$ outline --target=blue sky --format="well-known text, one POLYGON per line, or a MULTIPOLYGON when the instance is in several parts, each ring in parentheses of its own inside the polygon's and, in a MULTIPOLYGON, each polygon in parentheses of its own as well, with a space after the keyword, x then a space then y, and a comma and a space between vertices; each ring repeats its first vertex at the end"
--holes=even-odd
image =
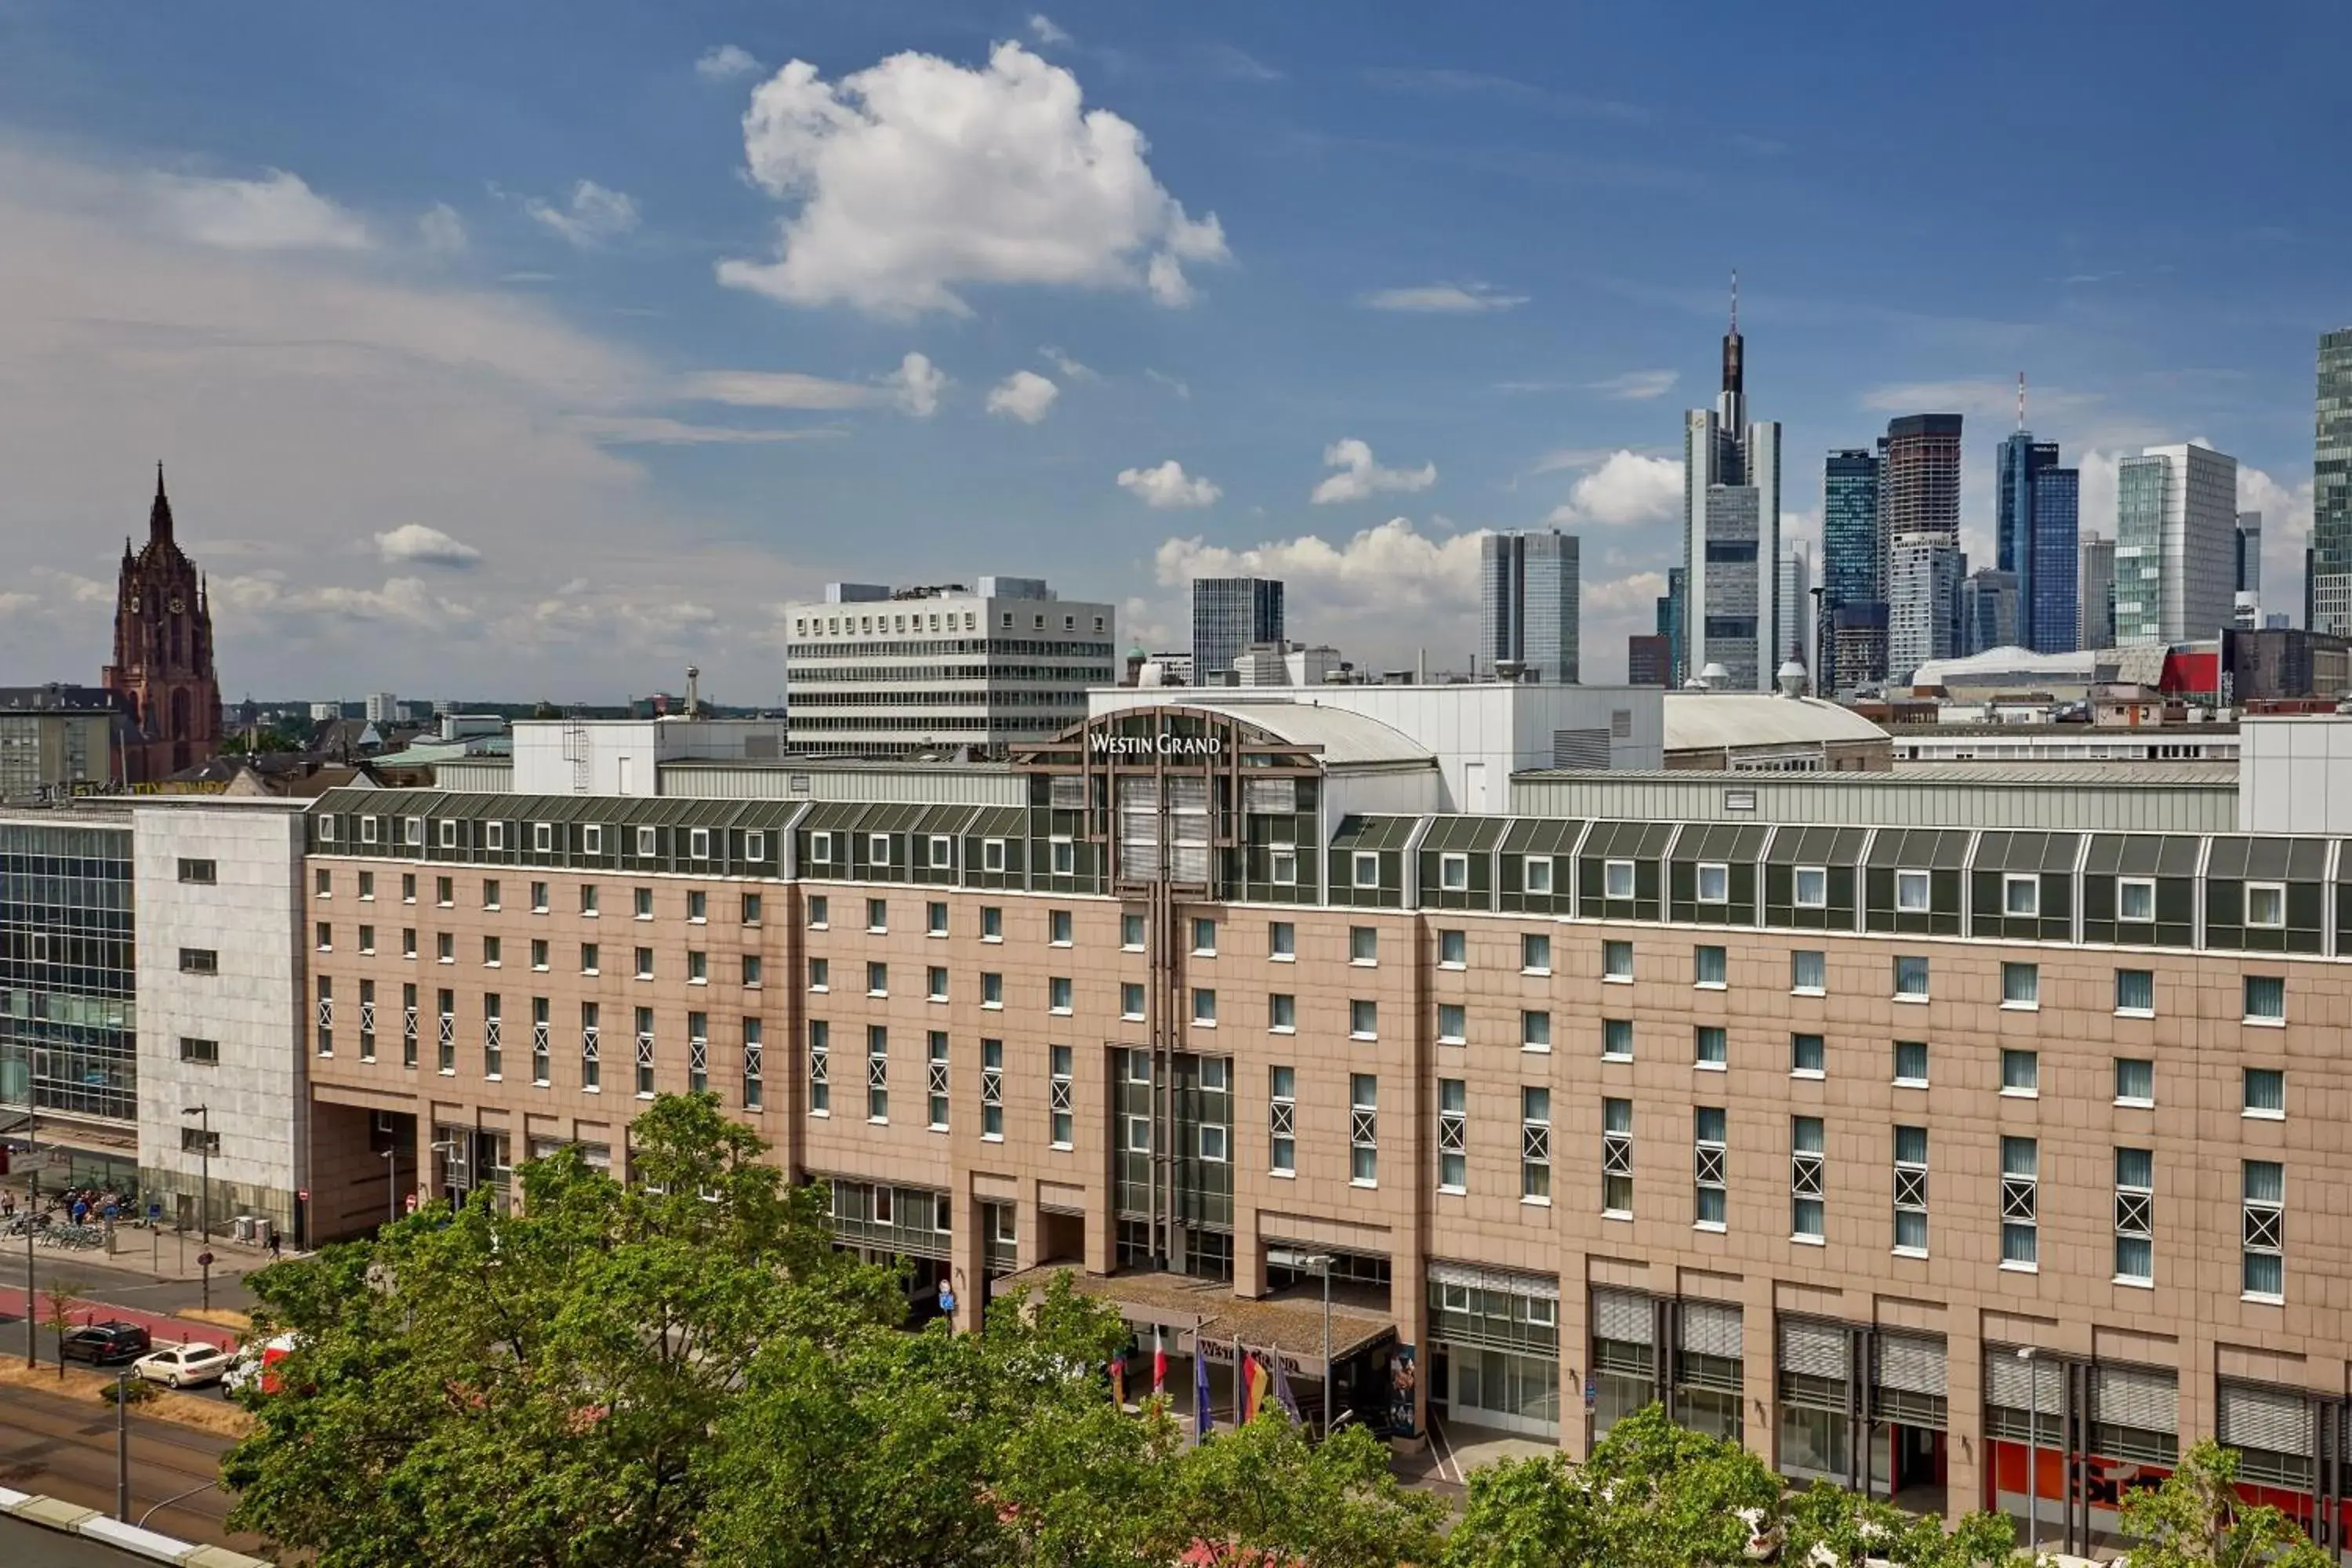
POLYGON ((2085 526, 2105 525, 2114 458, 2151 441, 2206 438, 2245 463, 2241 500, 2268 513, 2268 604, 2299 610, 2315 334, 2352 320, 2343 179, 2331 166, 2352 16, 2322 3, 2250 7, 2221 28, 2186 7, 1924 14, 1902 9, 1350 4, 985 6, 909 4, 248 5, 233 29, 204 8, 1 2, 0 304, 0 535, 17 567, 0 586, 0 681, 90 678, 103 657, 119 536, 142 524, 149 461, 170 465, 184 540, 210 571, 227 690, 604 698, 677 684, 690 659, 722 700, 772 700, 782 683, 775 606, 827 581, 1045 574, 1068 595, 1113 600, 1133 636, 1180 647, 1188 575, 1254 566, 1290 579, 1293 629, 1374 664, 1462 662, 1478 530, 1559 523, 1584 536, 1586 678, 1613 679, 1676 551, 1678 410, 1710 395, 1729 271, 1740 269, 1751 405, 1785 424, 1787 532, 1815 532, 1822 453, 1867 441, 1891 414, 1957 410, 1970 416, 1964 526, 1986 553, 1993 456, 2022 369, 2035 429, 2085 462, 2085 526))

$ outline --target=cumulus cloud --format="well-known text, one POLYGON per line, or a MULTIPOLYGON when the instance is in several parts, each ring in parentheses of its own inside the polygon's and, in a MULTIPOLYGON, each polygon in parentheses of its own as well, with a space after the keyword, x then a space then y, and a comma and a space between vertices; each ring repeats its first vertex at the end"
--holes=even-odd
POLYGON ((1340 440, 1324 450, 1324 463, 1339 470, 1317 484, 1309 500, 1316 505, 1358 501, 1383 492, 1418 492, 1434 484, 1438 473, 1433 461, 1417 469, 1391 468, 1379 466, 1368 443, 1353 437, 1340 440))
POLYGON ((1117 483, 1154 509, 1197 509, 1213 504, 1222 495, 1221 488, 1203 477, 1187 477, 1180 462, 1172 458, 1149 468, 1127 468, 1117 476, 1117 483))
POLYGON ((603 186, 589 179, 578 180, 566 204, 561 208, 536 197, 524 202, 524 212, 534 220, 574 247, 589 247, 614 239, 636 228, 641 219, 635 200, 627 195, 603 186))
POLYGON ((472 568, 483 560, 480 551, 432 526, 411 522, 373 536, 379 554, 386 563, 431 564, 458 569, 472 568))
POLYGON ((1528 296, 1505 292, 1483 282, 1442 283, 1373 290, 1359 295, 1357 303, 1363 308, 1397 312, 1420 313, 1471 313, 1509 310, 1528 302, 1528 296))
POLYGON ((1031 14, 1026 26, 1032 35, 1042 44, 1049 46, 1061 46, 1072 43, 1072 36, 1042 12, 1031 14))
POLYGON ((453 255, 464 251, 467 245, 467 230, 460 216, 446 203, 437 203, 419 216, 418 223, 419 240, 427 251, 436 255, 453 255))
POLYGON ((990 390, 985 405, 990 414, 1007 416, 1032 426, 1043 420, 1058 396, 1060 388, 1046 377, 1026 370, 1016 370, 990 390))
POLYGON ((185 238, 205 246, 236 251, 362 250, 373 245, 365 226, 349 212, 314 191, 298 175, 274 168, 259 180, 156 176, 155 202, 168 224, 185 238))
POLYGON ((1548 520, 1555 524, 1612 527, 1633 527, 1662 522, 1677 516, 1683 502, 1683 467, 1678 460, 1646 456, 1620 448, 1577 479, 1567 501, 1554 510, 1548 520))
POLYGON ((694 373, 679 383, 678 395, 685 401, 717 403, 732 406, 812 411, 833 411, 894 405, 919 418, 934 414, 949 378, 922 353, 909 352, 895 370, 863 382, 844 381, 793 372, 718 370, 694 373))
POLYGON ((793 60, 756 89, 743 122, 748 170, 760 187, 793 208, 782 225, 779 258, 771 263, 730 258, 719 264, 719 281, 796 305, 844 304, 899 319, 929 311, 970 314, 958 286, 1039 284, 1146 290, 1165 306, 1191 299, 1184 265, 1230 259, 1223 230, 1213 214, 1195 221, 1151 173, 1141 132, 1109 110, 1085 110, 1077 78, 1013 43, 1003 43, 982 68, 908 51, 830 83, 808 62, 793 60))
POLYGON ((940 395, 950 379, 923 354, 910 352, 905 355, 899 368, 882 378, 882 384, 898 407, 913 417, 929 418, 938 410, 940 395))
POLYGON ((696 60, 694 68, 698 76, 707 81, 721 82, 755 72, 760 68, 760 62, 747 51, 736 45, 729 43, 710 47, 696 60))
MULTIPOLYGON (((1895 415, 1937 412, 2014 421, 2019 389, 2014 378, 1982 377, 1882 385, 1865 391, 1860 402, 1863 409, 1895 415)), ((2074 414, 2096 406, 2100 399, 2095 395, 2062 388, 2032 387, 2029 412, 2041 416, 2074 414)))
POLYGON ((1673 388, 1678 381, 1678 373, 1669 368, 1631 372, 1589 384, 1587 388, 1612 400, 1628 401, 1646 401, 1661 396, 1673 388))

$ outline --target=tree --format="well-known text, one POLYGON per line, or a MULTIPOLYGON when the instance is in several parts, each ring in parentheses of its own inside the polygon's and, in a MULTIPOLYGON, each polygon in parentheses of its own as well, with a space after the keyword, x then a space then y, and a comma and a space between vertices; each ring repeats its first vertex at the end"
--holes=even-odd
POLYGON ((1829 1567, 1858 1568, 1868 1560, 1883 1561, 1898 1568, 1992 1568, 2029 1561, 2016 1551, 2015 1524, 2003 1514, 1983 1511, 1969 1513, 1948 1533, 1937 1515, 1911 1515, 1885 1502, 1819 1483, 1790 1500, 1781 1513, 1784 1542, 1783 1561, 1829 1567))
POLYGON ((1238 1428, 1213 1435, 1175 1460, 1168 1510, 1177 1534, 1206 1544, 1217 1562, 1311 1564, 1315 1568, 1391 1568, 1399 1563, 1433 1562, 1438 1555, 1446 1506, 1432 1494, 1404 1489, 1393 1475, 1387 1448, 1360 1426, 1346 1426, 1317 1447, 1297 1422, 1276 1406, 1238 1428))
POLYGON ((56 1345, 58 1375, 60 1382, 64 1380, 65 1367, 64 1341, 75 1330, 74 1308, 81 1288, 79 1282, 59 1278, 53 1280, 44 1293, 47 1301, 45 1325, 52 1331, 56 1345))
POLYGON ((2122 1502, 2121 1515, 2124 1532, 2139 1540, 2126 1560, 2131 1568, 2329 1568, 2331 1554, 2313 1544, 2292 1520, 2276 1508, 2242 1502, 2234 1489, 2240 1463, 2236 1451, 2208 1438, 2196 1443, 2158 1489, 2133 1492, 2122 1502))

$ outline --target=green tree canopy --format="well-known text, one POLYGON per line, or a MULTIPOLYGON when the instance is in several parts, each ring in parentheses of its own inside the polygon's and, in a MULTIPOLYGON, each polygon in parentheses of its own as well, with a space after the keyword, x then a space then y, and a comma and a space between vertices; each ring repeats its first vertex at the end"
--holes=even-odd
POLYGON ((2330 1568, 2331 1555, 2310 1542, 2294 1521, 2273 1507, 2243 1503, 2235 1491, 2239 1456, 2209 1437, 2195 1444, 2159 1488, 2131 1493, 2122 1504, 2124 1531, 2139 1539, 2126 1559, 2130 1568, 2330 1568))

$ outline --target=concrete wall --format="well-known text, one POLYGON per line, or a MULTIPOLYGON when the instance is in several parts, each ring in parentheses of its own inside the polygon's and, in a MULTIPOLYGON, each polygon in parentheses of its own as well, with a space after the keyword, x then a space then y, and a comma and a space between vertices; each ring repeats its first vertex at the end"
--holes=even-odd
POLYGON ((2333 717, 2245 718, 2240 724, 2239 830, 2288 835, 2352 832, 2352 718, 2333 717))

